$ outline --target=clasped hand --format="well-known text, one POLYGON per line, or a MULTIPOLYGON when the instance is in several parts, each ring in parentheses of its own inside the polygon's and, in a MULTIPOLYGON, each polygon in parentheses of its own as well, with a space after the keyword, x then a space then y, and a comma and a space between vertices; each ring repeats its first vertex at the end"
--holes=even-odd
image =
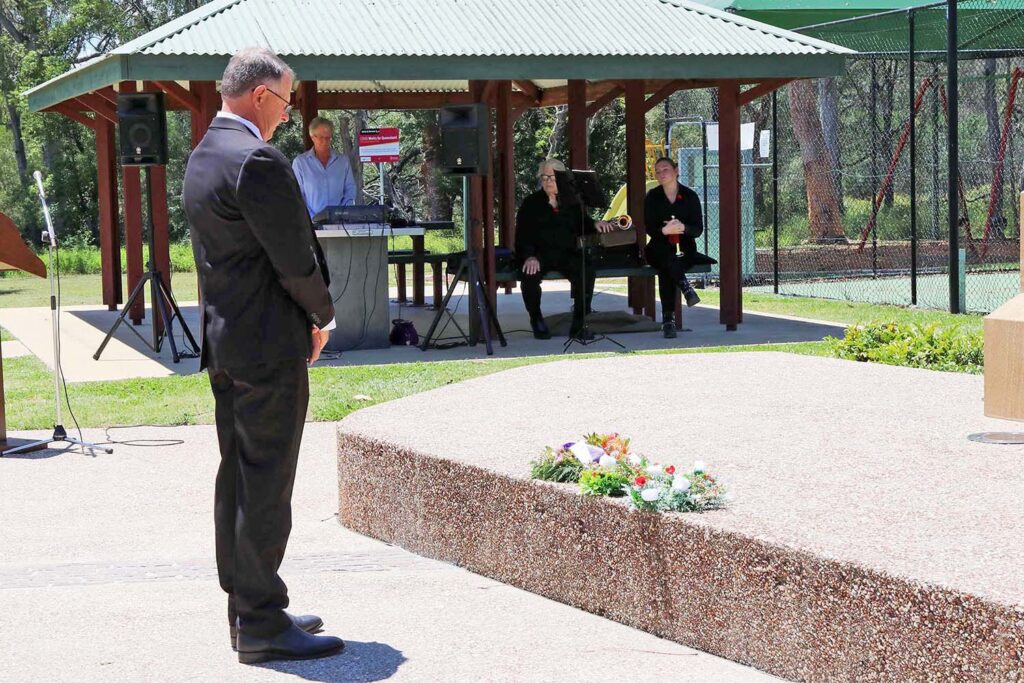
POLYGON ((662 232, 664 235, 683 234, 687 231, 685 225, 676 218, 672 218, 671 220, 665 222, 662 232))

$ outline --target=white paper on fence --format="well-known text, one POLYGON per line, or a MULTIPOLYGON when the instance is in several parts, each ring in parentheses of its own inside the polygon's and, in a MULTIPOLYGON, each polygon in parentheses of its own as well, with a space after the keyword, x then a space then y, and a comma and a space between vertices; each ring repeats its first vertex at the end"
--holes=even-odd
POLYGON ((759 156, 763 158, 767 158, 770 156, 771 142, 771 130, 760 130, 759 151, 759 156))
MULTIPOLYGON (((754 134, 755 124, 752 122, 741 124, 740 137, 740 142, 741 150, 752 150, 754 142, 754 134)), ((707 124, 707 129, 708 151, 719 151, 719 128, 718 124, 707 124)))

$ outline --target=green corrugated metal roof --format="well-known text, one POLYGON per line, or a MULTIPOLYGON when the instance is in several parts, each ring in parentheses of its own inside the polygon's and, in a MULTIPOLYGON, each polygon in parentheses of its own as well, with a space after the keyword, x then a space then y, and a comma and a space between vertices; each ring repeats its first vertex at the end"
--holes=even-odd
MULTIPOLYGON (((859 52, 902 52, 907 50, 909 32, 908 13, 896 11, 915 9, 915 48, 920 51, 942 52, 946 49, 945 3, 929 2, 925 0, 698 0, 703 4, 741 16, 788 29, 802 29, 801 33, 851 48, 859 52)), ((963 52, 1024 50, 1024 0, 959 0, 958 5, 958 47, 963 52)))
POLYGON ((28 92, 30 107, 36 111, 73 96, 121 80, 217 80, 232 52, 249 45, 266 45, 285 58, 301 79, 339 81, 394 81, 526 78, 544 79, 669 78, 731 78, 814 77, 841 73, 846 49, 684 0, 395 0, 216 0, 28 92))

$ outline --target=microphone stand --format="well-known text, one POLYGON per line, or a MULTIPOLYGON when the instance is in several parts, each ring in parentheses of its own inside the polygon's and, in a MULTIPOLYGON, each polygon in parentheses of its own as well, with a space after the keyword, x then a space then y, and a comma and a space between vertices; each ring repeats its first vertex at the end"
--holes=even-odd
POLYGON ((50 289, 50 303, 53 346, 53 367, 54 389, 55 424, 53 435, 49 438, 21 445, 0 453, 0 457, 12 454, 34 450, 52 443, 65 443, 81 446, 84 455, 87 449, 100 450, 106 453, 114 453, 112 448, 91 443, 69 437, 62 423, 60 383, 63 378, 63 374, 60 362, 60 350, 57 297, 55 286, 55 252, 57 248, 57 237, 47 205, 41 174, 38 170, 33 173, 36 183, 38 196, 41 202, 47 229, 43 234, 43 238, 48 244, 49 263, 48 274, 50 289))

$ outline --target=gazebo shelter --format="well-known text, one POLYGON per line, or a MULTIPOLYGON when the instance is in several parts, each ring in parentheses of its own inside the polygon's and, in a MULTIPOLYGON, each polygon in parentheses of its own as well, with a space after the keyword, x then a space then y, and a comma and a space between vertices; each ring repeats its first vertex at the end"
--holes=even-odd
MULTIPOLYGON (((793 80, 841 75, 850 50, 684 0, 432 0, 216 0, 26 92, 31 110, 59 113, 95 131, 103 276, 103 302, 113 311, 122 301, 115 142, 117 92, 163 90, 170 108, 191 112, 193 146, 200 141, 219 106, 217 83, 232 53, 244 47, 263 44, 276 52, 294 68, 298 85, 292 99, 305 123, 324 109, 423 109, 477 102, 489 104, 496 130, 490 176, 474 176, 470 181, 469 244, 479 255, 492 305, 497 293, 494 246, 514 243, 513 124, 530 107, 568 105, 569 167, 587 167, 587 120, 616 98, 625 98, 628 209, 636 224, 639 244, 644 244, 643 200, 645 192, 645 114, 679 89, 718 88, 720 108, 720 227, 721 323, 733 331, 742 320, 740 232, 740 107, 793 80)), ((143 274, 140 175, 136 168, 121 168, 129 290, 143 274)), ((166 176, 163 167, 152 172, 158 268, 169 273, 166 176)), ((630 278, 629 304, 635 312, 655 316, 653 278, 630 278)), ((129 316, 137 322, 143 315, 141 304, 129 316)))

